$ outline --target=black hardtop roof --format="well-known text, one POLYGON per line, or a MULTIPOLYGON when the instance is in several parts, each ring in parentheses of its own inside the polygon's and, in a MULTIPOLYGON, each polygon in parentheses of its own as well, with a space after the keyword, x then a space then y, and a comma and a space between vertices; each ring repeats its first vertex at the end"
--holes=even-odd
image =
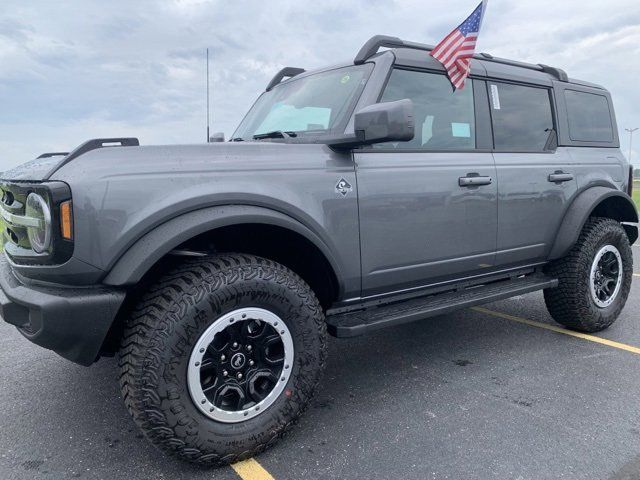
MULTIPOLYGON (((359 51, 352 63, 347 62, 317 69, 306 71, 300 68, 286 67, 276 74, 267 87, 267 92, 280 83, 286 83, 295 77, 301 77, 353 64, 358 65, 372 61, 383 55, 393 54, 395 58, 394 64, 401 67, 416 68, 440 71, 445 71, 443 65, 431 56, 425 53, 433 50, 434 46, 413 42, 405 41, 395 37, 377 35, 368 40, 359 51), (379 48, 389 48, 379 53, 379 48)), ((602 86, 580 80, 569 78, 564 70, 543 64, 535 64, 495 57, 487 53, 477 53, 471 61, 471 75, 481 77, 514 81, 552 87, 554 82, 561 82, 567 85, 571 85, 607 91, 602 86)))

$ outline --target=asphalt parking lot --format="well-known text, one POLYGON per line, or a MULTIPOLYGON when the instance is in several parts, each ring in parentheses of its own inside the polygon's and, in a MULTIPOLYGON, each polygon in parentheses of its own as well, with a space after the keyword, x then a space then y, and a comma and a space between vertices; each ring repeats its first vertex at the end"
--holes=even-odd
MULTIPOLYGON (((129 417, 120 398, 115 360, 107 359, 87 369, 72 364, 24 340, 14 328, 0 321, 0 479, 239 479, 241 474, 245 480, 310 478, 323 479, 475 479, 640 478, 640 348, 640 335, 640 275, 635 277, 631 297, 618 323, 598 336, 614 342, 600 343, 540 328, 553 323, 545 309, 541 293, 524 296, 350 340, 331 340, 330 359, 321 391, 297 427, 281 442, 251 463, 232 468, 203 469, 166 458, 144 440, 129 417)), ((634 246, 635 271, 640 273, 640 246, 634 246)))

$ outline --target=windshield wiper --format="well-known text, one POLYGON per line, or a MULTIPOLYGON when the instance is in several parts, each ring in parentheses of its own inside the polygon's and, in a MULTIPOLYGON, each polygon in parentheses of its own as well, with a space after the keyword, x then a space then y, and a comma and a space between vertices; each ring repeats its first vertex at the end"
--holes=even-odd
POLYGON ((272 138, 290 138, 297 137, 297 133, 294 131, 283 131, 277 130, 261 134, 253 135, 252 139, 256 140, 272 138))
POLYGON ((232 142, 241 142, 245 140, 241 137, 236 137, 229 140, 232 142))

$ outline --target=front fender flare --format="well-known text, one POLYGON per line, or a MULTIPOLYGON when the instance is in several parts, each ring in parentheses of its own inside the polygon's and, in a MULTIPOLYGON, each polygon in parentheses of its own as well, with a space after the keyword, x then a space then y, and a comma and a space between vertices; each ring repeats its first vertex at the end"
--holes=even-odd
POLYGON ((232 225, 254 223, 283 227, 301 235, 314 244, 323 254, 331 266, 342 289, 342 281, 341 268, 331 250, 321 238, 310 229, 297 220, 282 213, 267 208, 247 205, 228 205, 203 208, 180 215, 158 226, 141 237, 119 258, 103 281, 104 284, 116 286, 135 285, 155 263, 179 245, 198 235, 218 228, 232 225))
MULTIPOLYGON (((600 186, 595 186, 588 189, 579 194, 569 207, 564 217, 549 256, 549 261, 564 257, 577 241, 584 226, 589 217, 603 202, 614 197, 618 197, 618 201, 627 207, 616 212, 617 220, 623 222, 638 222, 638 213, 630 197, 623 192, 611 188, 600 186)), ((632 243, 638 238, 638 228, 631 225, 623 225, 632 243)))

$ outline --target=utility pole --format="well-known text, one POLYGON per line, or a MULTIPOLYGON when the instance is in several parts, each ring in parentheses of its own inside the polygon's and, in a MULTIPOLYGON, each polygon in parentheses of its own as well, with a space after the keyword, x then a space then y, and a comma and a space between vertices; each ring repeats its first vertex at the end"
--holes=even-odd
POLYGON ((633 146, 633 133, 639 129, 640 128, 627 128, 625 129, 630 135, 630 141, 629 152, 628 161, 631 163, 632 150, 633 146))
POLYGON ((207 117, 206 122, 207 127, 206 128, 206 142, 209 143, 210 141, 210 111, 209 74, 209 47, 206 50, 206 113, 207 117))

